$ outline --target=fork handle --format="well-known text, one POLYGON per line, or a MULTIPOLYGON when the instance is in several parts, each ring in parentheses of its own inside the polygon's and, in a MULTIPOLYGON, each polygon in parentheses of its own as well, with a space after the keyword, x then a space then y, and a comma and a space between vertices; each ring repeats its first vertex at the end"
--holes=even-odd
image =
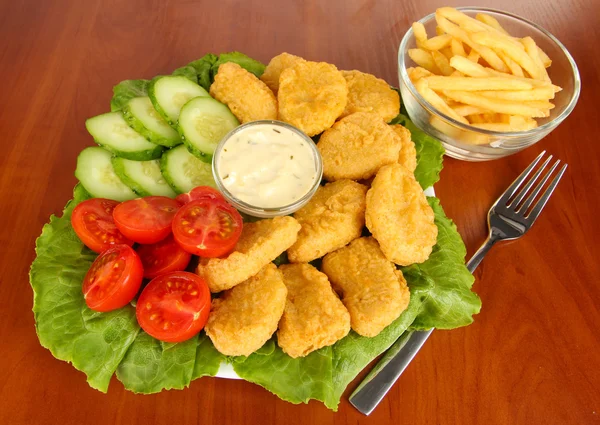
MULTIPOLYGON (((356 389, 349 398, 350 403, 362 413, 368 415, 375 409, 410 363, 431 334, 433 329, 425 331, 410 331, 403 333, 384 355, 378 363, 356 389)), ((491 231, 486 240, 465 265, 472 274, 491 247, 502 238, 491 231)))

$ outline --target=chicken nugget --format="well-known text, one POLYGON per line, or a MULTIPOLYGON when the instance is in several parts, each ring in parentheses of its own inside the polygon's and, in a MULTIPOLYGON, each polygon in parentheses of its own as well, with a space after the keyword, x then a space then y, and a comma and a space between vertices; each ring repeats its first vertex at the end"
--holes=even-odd
POLYGON ((366 201, 366 224, 373 236, 379 243, 384 254, 391 261, 399 265, 405 266, 427 260, 437 239, 438 229, 434 222, 434 212, 427 202, 425 194, 413 174, 401 165, 397 163, 382 167, 377 174, 367 194, 366 201))
POLYGON ((280 321, 277 336, 279 347, 292 358, 303 357, 311 352, 323 347, 331 345, 348 334, 350 327, 350 315, 338 297, 332 289, 327 276, 308 264, 286 264, 279 267, 283 275, 283 279, 288 291, 286 305, 280 321))
POLYGON ((254 275, 266 265, 275 259, 295 242, 301 226, 295 218, 284 216, 244 224, 242 232, 233 252, 224 258, 201 258, 196 273, 205 279, 212 293, 219 292, 233 287, 254 275))
POLYGON ((363 237, 355 240, 347 246, 325 256, 322 265, 322 270, 329 278, 335 290, 341 295, 343 303, 350 313, 352 329, 359 334, 368 337, 374 337, 397 318, 407 308, 410 296, 406 283, 397 273, 395 266, 384 256, 376 240, 371 237, 363 237))
POLYGON ((286 303, 287 289, 283 281, 281 272, 271 263, 262 268, 257 274, 233 288, 224 292, 221 297, 213 300, 210 314, 205 329, 206 333, 217 350, 227 356, 247 356, 260 348, 276 331, 286 303))
POLYGON ((411 138, 411 134, 409 130, 405 127, 401 125, 397 124, 391 126, 396 133, 401 139, 401 147, 399 155, 398 162, 413 174, 415 170, 417 165, 417 157, 416 148, 414 143, 411 138))
POLYGON ((273 92, 276 96, 279 89, 279 82, 280 74, 286 69, 291 67, 299 62, 304 62, 306 61, 302 58, 285 52, 272 58, 268 65, 266 67, 264 72, 260 78, 273 92))
POLYGON ((243 123, 264 119, 277 119, 277 101, 273 93, 266 85, 254 75, 232 61, 219 65, 218 71, 210 88, 210 95, 220 102, 226 104, 239 121, 243 123))
POLYGON ((302 226, 296 242, 287 251, 289 261, 297 263, 304 262, 309 262, 346 245, 360 236, 365 223, 366 193, 368 188, 351 180, 339 180, 318 188, 314 196, 306 205, 296 212, 294 216, 302 226))
POLYGON ((340 120, 331 128, 325 131, 321 136, 317 145, 323 159, 323 177, 329 181, 344 179, 350 179, 354 180, 367 179, 376 174, 381 166, 397 162, 401 146, 400 138, 383 120, 378 114, 364 112, 356 112, 340 120))
POLYGON ((361 72, 356 70, 350 71, 341 71, 348 85, 348 101, 345 109, 341 116, 343 117, 351 114, 355 112, 370 112, 375 113, 381 116, 385 122, 389 122, 399 114, 400 104, 400 99, 398 93, 390 87, 388 83, 382 79, 380 79, 371 74, 361 72))
POLYGON ((278 91, 279 119, 297 127, 309 136, 316 135, 331 127, 344 110, 347 102, 348 92, 346 80, 334 65, 322 62, 301 61, 281 72, 278 91))

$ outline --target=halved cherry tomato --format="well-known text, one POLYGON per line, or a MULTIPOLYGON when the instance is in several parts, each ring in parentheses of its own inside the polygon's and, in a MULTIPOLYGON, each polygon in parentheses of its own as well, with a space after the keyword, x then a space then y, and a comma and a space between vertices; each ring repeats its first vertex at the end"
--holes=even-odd
POLYGON ((159 340, 167 342, 179 342, 187 340, 199 332, 204 327, 209 315, 211 303, 210 292, 206 283, 201 277, 192 273, 184 272, 172 272, 155 277, 143 290, 136 303, 136 316, 139 324, 145 332, 159 340))
POLYGON ((85 276, 82 289, 86 303, 90 309, 101 312, 111 311, 127 305, 136 295, 141 285, 143 276, 142 264, 138 256, 129 245, 116 245, 99 255, 93 263, 85 276))
POLYGON ((209 186, 199 186, 186 193, 178 195, 175 199, 182 204, 186 204, 194 200, 207 199, 212 199, 225 200, 222 194, 218 190, 213 188, 209 186))
POLYGON ((217 257, 225 255, 233 249, 239 238, 242 230, 243 220, 237 210, 226 202, 212 199, 201 199, 192 201, 180 208, 175 217, 172 224, 174 238, 184 250, 193 254, 204 257, 217 257))
POLYGON ((134 242, 122 234, 116 226, 113 217, 113 211, 119 203, 117 201, 100 198, 94 198, 82 202, 75 207, 72 213, 71 220, 72 227, 77 235, 85 245, 97 253, 101 253, 113 246, 119 244, 123 244, 131 246, 134 242))
POLYGON ((118 229, 126 236, 136 242, 143 244, 150 244, 155 243, 165 238, 170 234, 172 221, 180 205, 176 200, 162 196, 150 196, 124 202, 118 205, 113 212, 113 218, 118 229))
POLYGON ((184 271, 191 259, 191 254, 182 249, 174 239, 172 235, 154 244, 148 245, 141 245, 136 249, 143 265, 144 273, 144 277, 151 279, 168 272, 179 271, 184 271))

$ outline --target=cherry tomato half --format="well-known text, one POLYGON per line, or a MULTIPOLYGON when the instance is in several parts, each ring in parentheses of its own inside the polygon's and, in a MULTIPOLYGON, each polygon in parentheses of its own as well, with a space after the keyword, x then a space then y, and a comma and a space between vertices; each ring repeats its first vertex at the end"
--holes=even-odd
POLYGON ((172 235, 154 244, 148 245, 141 245, 136 249, 143 265, 145 278, 152 279, 162 274, 169 272, 185 270, 191 259, 191 254, 182 249, 174 239, 172 235))
POLYGON ((136 295, 141 285, 143 276, 142 264, 138 256, 129 245, 116 245, 99 255, 92 264, 84 279, 82 289, 86 303, 90 309, 101 312, 111 311, 127 305, 136 295))
POLYGON ((167 342, 179 342, 187 340, 199 332, 205 325, 210 311, 211 301, 210 292, 206 283, 201 277, 192 273, 184 272, 172 272, 155 277, 143 290, 136 303, 136 316, 139 324, 145 332, 157 339, 167 342))
POLYGON ((167 237, 171 231, 171 224, 180 204, 176 201, 167 197, 159 196, 150 196, 124 202, 118 205, 113 212, 113 218, 118 229, 127 237, 136 242, 143 244, 150 244, 155 243, 167 237))
POLYGON ((243 222, 242 218, 235 208, 223 201, 208 199, 193 200, 179 209, 172 224, 174 238, 184 250, 193 254, 204 257, 217 257, 225 255, 233 249, 239 238, 242 230, 243 222))
POLYGON ((71 223, 74 230, 77 235, 85 245, 97 253, 101 253, 113 246, 119 244, 123 244, 131 246, 134 242, 122 234, 116 226, 113 217, 113 211, 119 203, 116 201, 100 198, 93 198, 80 203, 74 208, 71 218, 71 223))
POLYGON ((178 195, 175 199, 182 204, 186 204, 194 200, 206 199, 225 200, 222 194, 218 190, 213 188, 209 186, 199 186, 186 193, 178 195))

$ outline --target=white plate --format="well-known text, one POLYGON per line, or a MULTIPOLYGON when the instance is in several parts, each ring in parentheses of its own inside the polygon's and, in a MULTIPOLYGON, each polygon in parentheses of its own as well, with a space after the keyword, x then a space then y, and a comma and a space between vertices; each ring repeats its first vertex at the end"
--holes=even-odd
MULTIPOLYGON (((220 367, 215 377, 230 379, 241 379, 235 372, 231 364, 224 362, 226 363, 221 363, 220 367)), ((433 187, 428 187, 424 192, 426 196, 435 196, 435 193, 433 187)))

